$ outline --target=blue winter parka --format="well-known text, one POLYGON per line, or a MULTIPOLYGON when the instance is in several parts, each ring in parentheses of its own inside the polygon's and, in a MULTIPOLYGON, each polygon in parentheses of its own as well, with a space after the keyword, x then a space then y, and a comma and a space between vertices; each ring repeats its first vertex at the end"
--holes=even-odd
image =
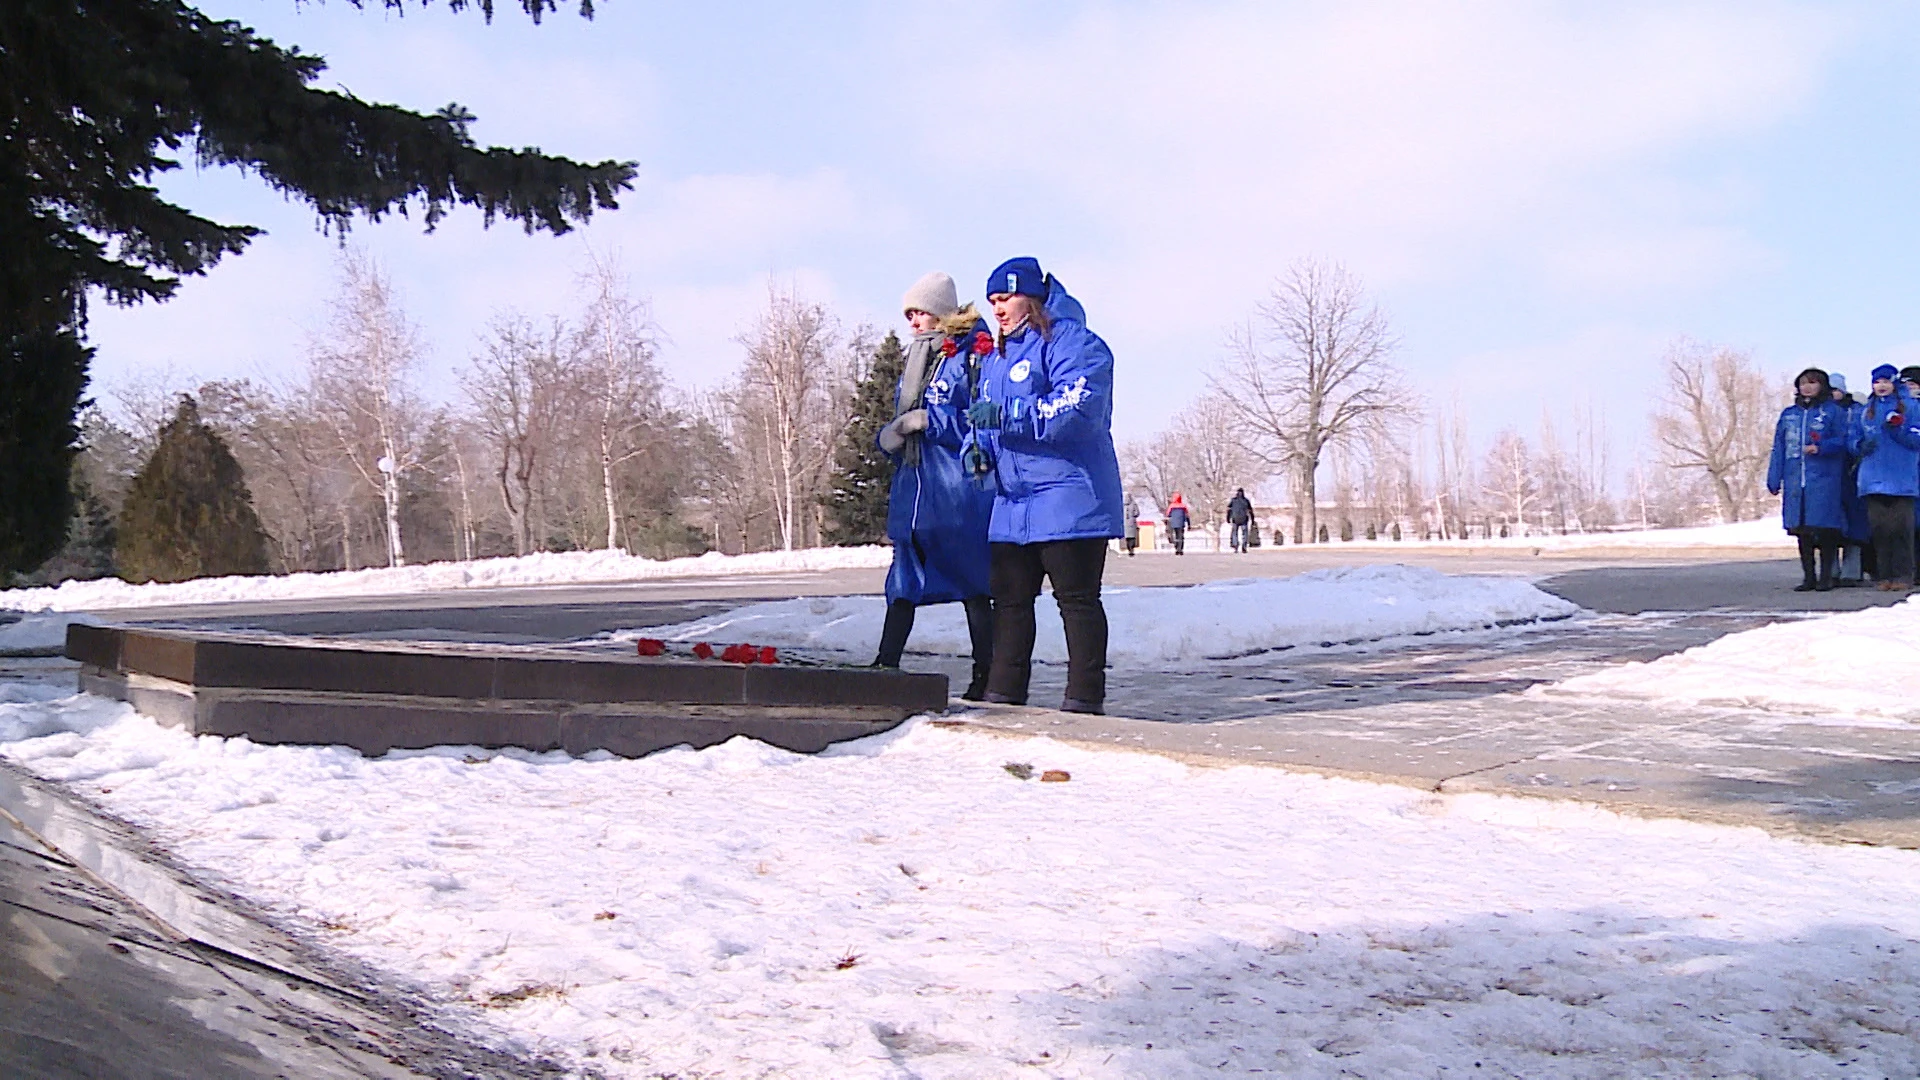
MULTIPOLYGON (((973 432, 972 438, 991 465, 994 490, 989 539, 995 542, 1026 544, 1064 540, 1121 537, 1124 530, 1124 500, 1111 426, 1114 357, 1105 342, 1086 327, 1084 308, 1051 277, 1044 307, 1051 323, 1047 336, 1028 325, 1004 339, 983 365, 979 395, 998 404, 1003 417, 1026 417, 1025 428, 973 432)), ((943 441, 965 426, 964 407, 939 409, 931 421, 943 441)))
POLYGON ((1865 411, 1865 404, 1849 398, 1849 403, 1841 405, 1848 417, 1850 438, 1852 447, 1851 462, 1843 483, 1843 506, 1846 522, 1843 535, 1848 542, 1863 544, 1869 541, 1871 537, 1864 501, 1858 490, 1858 473, 1860 446, 1861 424, 1865 411))
POLYGON ((1801 527, 1844 530, 1847 524, 1844 497, 1852 447, 1854 427, 1845 409, 1829 399, 1813 405, 1792 404, 1783 409, 1777 421, 1767 480, 1768 492, 1782 496, 1783 525, 1789 532, 1801 527))
POLYGON ((1868 395, 1861 418, 1857 454, 1859 461, 1857 484, 1860 495, 1914 496, 1920 493, 1920 418, 1915 415, 1916 404, 1901 386, 1889 397, 1868 395), (1898 424, 1887 422, 1896 413, 1902 418, 1898 424))
MULTIPOLYGON (((887 532, 896 549, 886 583, 886 599, 922 605, 959 601, 988 595, 990 557, 987 534, 994 497, 970 480, 961 461, 963 428, 982 357, 971 350, 976 334, 987 334, 987 325, 981 321, 960 332, 949 332, 943 339, 951 349, 928 380, 922 397, 929 414, 929 429, 919 437, 918 463, 910 462, 903 453, 890 454, 896 465, 890 489, 887 532), (934 419, 949 409, 957 409, 961 427, 937 431, 934 419)), ((896 387, 896 414, 900 407, 904 381, 896 387)))

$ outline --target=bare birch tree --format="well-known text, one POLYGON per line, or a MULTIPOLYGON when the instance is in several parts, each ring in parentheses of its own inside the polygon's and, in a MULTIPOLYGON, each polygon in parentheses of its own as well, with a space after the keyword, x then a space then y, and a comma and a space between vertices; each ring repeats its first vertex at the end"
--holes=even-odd
POLYGON ((1296 507, 1296 531, 1308 538, 1318 537, 1317 470, 1328 448, 1349 445, 1377 425, 1406 414, 1399 373, 1388 359, 1396 344, 1385 315, 1367 299, 1361 282, 1337 263, 1301 259, 1277 282, 1251 322, 1230 334, 1228 357, 1210 377, 1211 385, 1236 409, 1244 425, 1255 435, 1254 449, 1268 462, 1289 471, 1296 507))
POLYGON ((738 338, 747 353, 735 401, 739 413, 735 426, 754 430, 752 444, 766 475, 782 550, 792 550, 803 542, 802 507, 817 507, 820 488, 842 420, 834 411, 836 383, 846 382, 836 363, 835 321, 822 305, 801 299, 794 290, 770 286, 767 307, 752 330, 738 338))
POLYGON ((1485 470, 1485 491, 1495 502, 1498 514, 1504 522, 1516 527, 1521 536, 1527 531, 1527 515, 1540 501, 1540 483, 1532 453, 1525 440, 1509 428, 1498 435, 1487 456, 1485 470))
POLYGON ((655 361, 654 329, 647 303, 635 298, 617 262, 610 256, 595 256, 583 283, 589 296, 583 321, 582 397, 590 419, 606 519, 605 547, 610 550, 619 546, 619 515, 615 477, 619 465, 661 448, 648 436, 665 423, 661 381, 655 361))
POLYGON ((1767 381, 1747 355, 1725 347, 1710 347, 1683 338, 1671 344, 1665 358, 1666 383, 1663 399, 1652 416, 1652 427, 1669 468, 1702 474, 1710 486, 1722 521, 1739 521, 1758 505, 1758 492, 1765 473, 1772 428, 1767 381))
POLYGON ((383 511, 389 566, 406 565, 400 522, 400 483, 404 473, 418 464, 417 438, 421 412, 413 382, 423 349, 416 328, 405 318, 388 278, 371 258, 360 252, 347 252, 340 261, 341 278, 326 330, 311 343, 309 361, 315 408, 335 433, 341 454, 354 473, 377 494, 383 511))

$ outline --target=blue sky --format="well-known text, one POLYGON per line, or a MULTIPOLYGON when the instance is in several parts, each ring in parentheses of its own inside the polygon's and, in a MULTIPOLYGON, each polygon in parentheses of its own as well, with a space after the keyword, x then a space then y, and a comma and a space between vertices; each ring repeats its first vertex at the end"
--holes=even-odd
MULTIPOLYGON (((1479 439, 1590 395, 1622 442, 1641 438, 1664 347, 1677 335, 1749 349, 1772 372, 1820 362, 1857 378, 1880 360, 1920 361, 1914 289, 1920 282, 1920 13, 1896 3, 1445 3, 655 4, 602 0, 592 23, 566 10, 535 27, 507 0, 492 23, 435 9, 399 17, 334 1, 210 0, 202 8, 329 60, 322 84, 425 111, 454 100, 474 110, 480 142, 640 162, 641 179, 619 210, 564 238, 529 237, 462 211, 429 236, 406 219, 356 228, 352 238, 385 264, 431 347, 422 381, 441 398, 496 310, 567 311, 587 246, 618 251, 665 333, 662 364, 684 386, 714 386, 739 364, 734 337, 755 315, 771 277, 833 307, 846 322, 896 326, 899 293, 928 268, 951 271, 969 299, 1001 258, 1035 254, 1076 293, 1117 355, 1115 434, 1144 437, 1201 390, 1231 324, 1247 319, 1275 276, 1302 255, 1339 259, 1367 282, 1400 333, 1399 361, 1422 396, 1464 401, 1479 439)), ((305 211, 239 174, 188 169, 162 181, 170 196, 216 219, 262 225, 269 234, 164 305, 93 311, 97 390, 166 370, 175 383, 294 371, 331 286, 336 248, 305 211)))

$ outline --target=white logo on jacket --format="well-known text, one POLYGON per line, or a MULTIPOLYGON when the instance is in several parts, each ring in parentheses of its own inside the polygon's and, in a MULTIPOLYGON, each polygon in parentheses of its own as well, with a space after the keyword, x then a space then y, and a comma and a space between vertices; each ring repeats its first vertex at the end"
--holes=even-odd
POLYGON ((1031 372, 1031 364, 1029 360, 1023 359, 1012 366, 1007 376, 1010 382, 1026 382, 1031 372))
POLYGON ((1086 378, 1082 376, 1069 386, 1064 388, 1050 400, 1040 402, 1036 407, 1036 411, 1041 418, 1051 420, 1061 412, 1076 408, 1091 395, 1086 378))
POLYGON ((945 404, 949 400, 951 388, 946 379, 936 379, 929 383, 924 392, 924 402, 930 406, 937 406, 945 404))

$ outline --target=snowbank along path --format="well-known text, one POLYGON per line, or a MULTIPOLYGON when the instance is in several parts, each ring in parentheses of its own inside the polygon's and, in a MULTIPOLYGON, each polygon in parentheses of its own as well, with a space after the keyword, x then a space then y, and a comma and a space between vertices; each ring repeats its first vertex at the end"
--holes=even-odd
MULTIPOLYGON (((1185 661, 1229 659, 1308 645, 1336 645, 1444 632, 1496 629, 1570 618, 1580 608, 1517 579, 1447 575, 1430 569, 1389 564, 1308 572, 1285 578, 1243 578, 1183 587, 1105 588, 1102 595, 1109 623, 1109 662, 1116 666, 1158 666, 1185 661)), ((674 640, 745 640, 859 656, 870 653, 879 639, 887 605, 882 597, 858 596, 806 598, 756 604, 685 623, 642 628, 613 635, 618 640, 646 637, 674 640)), ((922 654, 968 656, 972 649, 961 606, 949 603, 918 611, 909 649, 922 654)), ((1057 606, 1044 596, 1036 605, 1036 661, 1065 663, 1065 643, 1057 606)))
POLYGON ((184 736, 110 703, 43 690, 0 708, 0 753, 138 825, 201 872, 265 905, 292 926, 437 991, 451 1023, 510 1033, 610 1076, 867 1078, 1308 1076, 1913 1076, 1920 1068, 1920 855, 1903 850, 1810 846, 1743 830, 1622 818, 1573 804, 1419 792, 1257 768, 1199 769, 1154 757, 917 725, 810 759, 745 741, 624 762, 450 749, 367 760, 349 752, 184 736))

